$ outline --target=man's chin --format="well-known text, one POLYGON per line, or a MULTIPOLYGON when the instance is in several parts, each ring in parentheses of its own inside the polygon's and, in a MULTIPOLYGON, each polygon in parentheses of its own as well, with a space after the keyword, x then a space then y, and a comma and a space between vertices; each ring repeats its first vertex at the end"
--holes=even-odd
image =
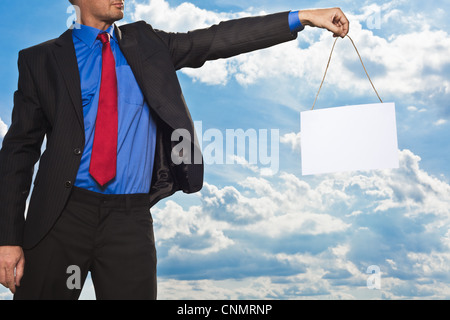
POLYGON ((116 14, 113 16, 111 20, 112 22, 113 23, 117 21, 119 21, 123 19, 124 17, 124 13, 122 12, 123 13, 116 14))

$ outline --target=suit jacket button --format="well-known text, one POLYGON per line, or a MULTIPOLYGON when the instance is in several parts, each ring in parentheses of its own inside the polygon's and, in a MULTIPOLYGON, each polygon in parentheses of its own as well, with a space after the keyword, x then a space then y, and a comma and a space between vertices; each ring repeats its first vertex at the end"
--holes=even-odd
POLYGON ((82 150, 80 148, 76 148, 75 150, 74 148, 74 154, 77 155, 81 155, 82 154, 82 150))
POLYGON ((66 189, 67 188, 71 188, 72 186, 72 182, 70 181, 66 181, 65 184, 66 189))

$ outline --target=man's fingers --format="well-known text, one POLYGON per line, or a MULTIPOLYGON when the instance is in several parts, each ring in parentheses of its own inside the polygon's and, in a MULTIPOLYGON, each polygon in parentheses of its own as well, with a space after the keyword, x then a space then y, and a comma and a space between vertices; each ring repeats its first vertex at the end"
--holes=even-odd
POLYGON ((10 267, 11 266, 6 266, 3 271, 4 272, 2 285, 3 284, 6 287, 10 289, 10 290, 14 295, 15 291, 15 285, 14 272, 14 268, 10 267))
POLYGON ((327 30, 333 33, 334 37, 345 37, 343 29, 341 25, 340 24, 333 21, 327 21, 324 26, 327 30))
POLYGON ((338 26, 337 26, 332 23, 327 23, 325 26, 325 27, 328 31, 332 32, 334 37, 336 37, 341 36, 341 32, 342 33, 338 26))
POLYGON ((14 295, 17 283, 18 286, 23 275, 25 262, 23 251, 21 247, 17 246, 0 246, 0 283, 4 286, 10 289, 14 295))
POLYGON ((299 12, 299 16, 300 20, 303 25, 307 25, 315 27, 324 28, 333 33, 334 37, 344 37, 348 34, 349 30, 349 22, 347 18, 340 8, 333 8, 329 9, 323 9, 301 10, 299 12))
POLYGON ((20 282, 23 276, 24 271, 25 261, 24 257, 22 257, 19 261, 16 268, 15 280, 15 284, 16 286, 20 286, 20 282))
POLYGON ((0 268, 0 284, 6 287, 7 287, 6 282, 6 268, 0 268))
POLYGON ((333 31, 336 36, 339 36, 344 37, 348 34, 349 30, 349 22, 345 15, 342 11, 341 9, 335 9, 337 10, 333 18, 333 23, 337 28, 337 32, 333 31))

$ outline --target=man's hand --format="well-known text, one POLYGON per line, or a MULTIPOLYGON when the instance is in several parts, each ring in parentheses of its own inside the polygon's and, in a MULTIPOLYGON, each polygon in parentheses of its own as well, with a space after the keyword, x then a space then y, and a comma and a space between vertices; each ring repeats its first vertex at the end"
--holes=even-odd
POLYGON ((20 246, 0 246, 0 283, 4 286, 10 289, 13 294, 15 293, 16 286, 20 286, 20 281, 23 275, 25 261, 23 251, 20 246))
POLYGON ((323 9, 303 10, 299 11, 299 16, 301 23, 305 26, 310 26, 315 27, 324 28, 328 30, 333 33, 334 37, 340 37, 344 38, 348 34, 349 30, 349 22, 342 10, 338 8, 334 8, 330 9, 323 9))

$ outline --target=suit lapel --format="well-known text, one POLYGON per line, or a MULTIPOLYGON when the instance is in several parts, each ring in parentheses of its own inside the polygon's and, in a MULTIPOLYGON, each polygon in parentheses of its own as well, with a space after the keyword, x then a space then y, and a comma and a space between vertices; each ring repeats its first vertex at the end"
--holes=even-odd
POLYGON ((80 125, 84 133, 84 125, 82 105, 81 89, 78 65, 72 37, 72 30, 69 29, 60 36, 55 43, 54 55, 58 65, 63 75, 67 89, 71 99, 80 125))
POLYGON ((143 67, 143 58, 140 50, 139 49, 138 43, 133 33, 122 33, 120 29, 116 25, 115 29, 116 35, 118 39, 119 46, 128 63, 133 71, 134 76, 135 75, 136 79, 142 88, 143 82, 142 84, 143 74, 142 75, 143 67))
MULTIPOLYGON (((179 123, 186 118, 177 114, 178 108, 170 108, 174 103, 177 98, 166 91, 171 88, 167 88, 162 84, 167 83, 166 75, 172 71, 163 63, 153 59, 153 54, 162 49, 156 38, 154 42, 147 38, 145 43, 139 43, 137 36, 128 29, 120 29, 116 27, 117 34, 120 48, 132 70, 137 82, 141 89, 151 110, 155 112, 163 121, 173 128, 183 128, 190 127, 186 123, 179 123)), ((176 87, 176 82, 170 84, 176 87)), ((169 80, 178 81, 175 78, 169 80)))

